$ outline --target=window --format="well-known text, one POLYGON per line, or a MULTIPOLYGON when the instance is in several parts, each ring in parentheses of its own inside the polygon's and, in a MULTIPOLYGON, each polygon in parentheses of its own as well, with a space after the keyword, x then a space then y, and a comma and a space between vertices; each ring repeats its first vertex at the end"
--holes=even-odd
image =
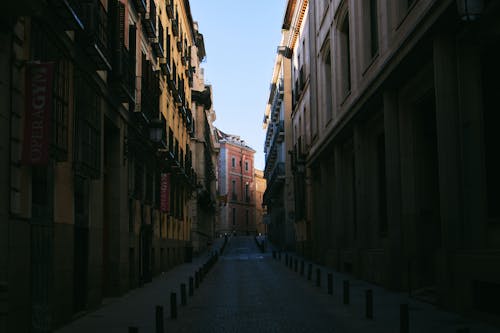
POLYGON ((231 163, 233 169, 235 166, 235 159, 236 158, 232 157, 232 162, 231 163))
POLYGON ((232 180, 232 199, 235 200, 237 199, 236 192, 236 181, 234 180, 232 180))
POLYGON ((78 173, 94 178, 99 178, 100 174, 101 134, 101 105, 99 96, 96 91, 84 77, 78 72, 75 78, 75 92, 74 105, 76 121, 75 132, 75 167, 78 173))
POLYGON ((249 169, 249 164, 246 160, 245 162, 245 170, 248 171, 249 169))
POLYGON ((333 116, 332 97, 332 78, 331 57, 331 53, 330 48, 328 44, 330 39, 328 37, 325 42, 323 53, 322 62, 322 72, 323 92, 322 90, 324 110, 326 111, 326 119, 330 120, 333 116))
POLYGON ((370 0, 369 2, 370 24, 370 52, 371 58, 375 57, 378 53, 379 44, 378 35, 378 11, 377 0, 370 0))
POLYGON ((382 132, 377 139, 377 147, 378 171, 378 206, 379 228, 379 236, 386 236, 388 228, 387 217, 387 211, 386 188, 386 183, 385 144, 385 137, 382 132))
POLYGON ((349 12, 347 12, 342 23, 340 27, 340 41, 341 63, 341 82, 342 94, 345 98, 349 93, 351 89, 351 73, 350 50, 350 40, 349 17, 349 12))
POLYGON ((245 185, 245 197, 247 202, 251 201, 250 200, 249 188, 249 184, 248 181, 245 185))

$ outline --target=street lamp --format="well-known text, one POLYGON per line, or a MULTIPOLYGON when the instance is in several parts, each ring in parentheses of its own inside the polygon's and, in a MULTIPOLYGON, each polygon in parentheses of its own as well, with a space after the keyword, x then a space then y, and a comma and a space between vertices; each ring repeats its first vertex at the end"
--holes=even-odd
POLYGON ((460 17, 463 21, 474 21, 480 18, 481 14, 483 10, 484 4, 483 0, 457 0, 457 10, 460 17))
POLYGON ((159 119, 154 119, 150 122, 149 131, 149 137, 152 142, 156 143, 160 143, 163 137, 164 130, 165 130, 163 122, 159 119))

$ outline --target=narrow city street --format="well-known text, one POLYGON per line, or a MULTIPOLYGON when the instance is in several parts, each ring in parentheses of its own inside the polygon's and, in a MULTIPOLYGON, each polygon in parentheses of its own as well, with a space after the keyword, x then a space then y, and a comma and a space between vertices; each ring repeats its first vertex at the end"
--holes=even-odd
MULTIPOLYGON (((181 306, 178 285, 187 279, 190 272, 208 259, 209 254, 197 258, 190 264, 185 264, 157 278, 153 282, 118 299, 114 299, 97 311, 86 315, 58 331, 59 333, 80 332, 252 332, 335 332, 343 333, 360 332, 456 332, 468 328, 467 332, 496 333, 497 329, 462 318, 455 314, 442 311, 431 305, 408 298, 407 294, 389 292, 384 289, 336 272, 311 264, 313 275, 308 279, 309 262, 304 262, 304 274, 301 274, 301 258, 285 253, 273 259, 272 250, 261 253, 252 237, 231 237, 223 254, 195 290, 193 297, 187 297, 187 305, 181 306), (373 290, 373 319, 366 319, 364 291, 369 289, 373 290), (400 326, 400 304, 409 304, 408 331, 402 330, 400 326), (172 319, 169 295, 172 291, 177 293, 177 319, 172 319), (163 306, 163 328, 159 330, 155 310, 156 305, 163 306), (343 281, 350 281, 349 305, 344 305, 343 281), (333 274, 333 295, 328 294, 326 278, 328 272, 333 274), (317 268, 321 273, 321 286, 317 287, 317 268), (293 266, 286 265, 287 257, 293 266), (297 258, 297 272, 294 264, 297 258)), ((220 247, 223 241, 219 240, 214 246, 220 247)))

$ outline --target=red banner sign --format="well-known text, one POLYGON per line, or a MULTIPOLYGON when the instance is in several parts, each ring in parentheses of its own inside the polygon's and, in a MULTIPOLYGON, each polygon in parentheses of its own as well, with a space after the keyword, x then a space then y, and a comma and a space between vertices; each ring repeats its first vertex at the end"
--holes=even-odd
POLYGON ((26 69, 26 106, 24 136, 22 161, 24 164, 39 165, 44 165, 48 163, 49 155, 50 131, 52 104, 53 77, 54 73, 54 63, 29 63, 26 69))
POLYGON ((161 179, 160 198, 161 204, 160 206, 161 212, 166 212, 167 214, 170 210, 170 180, 171 174, 169 173, 162 173, 161 175, 161 179))

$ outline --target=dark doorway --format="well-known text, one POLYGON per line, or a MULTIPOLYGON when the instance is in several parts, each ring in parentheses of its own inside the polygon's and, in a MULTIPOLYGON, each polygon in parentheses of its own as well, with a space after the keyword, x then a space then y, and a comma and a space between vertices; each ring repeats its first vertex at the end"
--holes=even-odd
POLYGON ((50 332, 52 328, 52 310, 50 296, 52 293, 53 246, 54 242, 53 237, 53 189, 50 175, 51 167, 32 167, 32 207, 31 230, 31 278, 32 332, 50 332))
POLYGON ((412 289, 421 289, 421 293, 433 293, 436 280, 436 257, 437 251, 441 246, 442 237, 441 236, 439 174, 437 143, 435 98, 433 94, 429 94, 415 104, 414 113, 414 156, 415 184, 416 224, 415 228, 417 240, 417 255, 413 269, 415 273, 412 285, 412 289))
POLYGON ((74 207, 75 220, 74 229, 74 259, 73 263, 74 301, 74 312, 76 313, 86 309, 87 305, 88 281, 88 258, 89 226, 89 209, 88 180, 82 177, 75 176, 74 207))
POLYGON ((141 283, 151 282, 152 278, 151 256, 152 244, 152 230, 151 225, 147 224, 142 224, 140 234, 140 247, 141 255, 140 253, 141 267, 141 283))

